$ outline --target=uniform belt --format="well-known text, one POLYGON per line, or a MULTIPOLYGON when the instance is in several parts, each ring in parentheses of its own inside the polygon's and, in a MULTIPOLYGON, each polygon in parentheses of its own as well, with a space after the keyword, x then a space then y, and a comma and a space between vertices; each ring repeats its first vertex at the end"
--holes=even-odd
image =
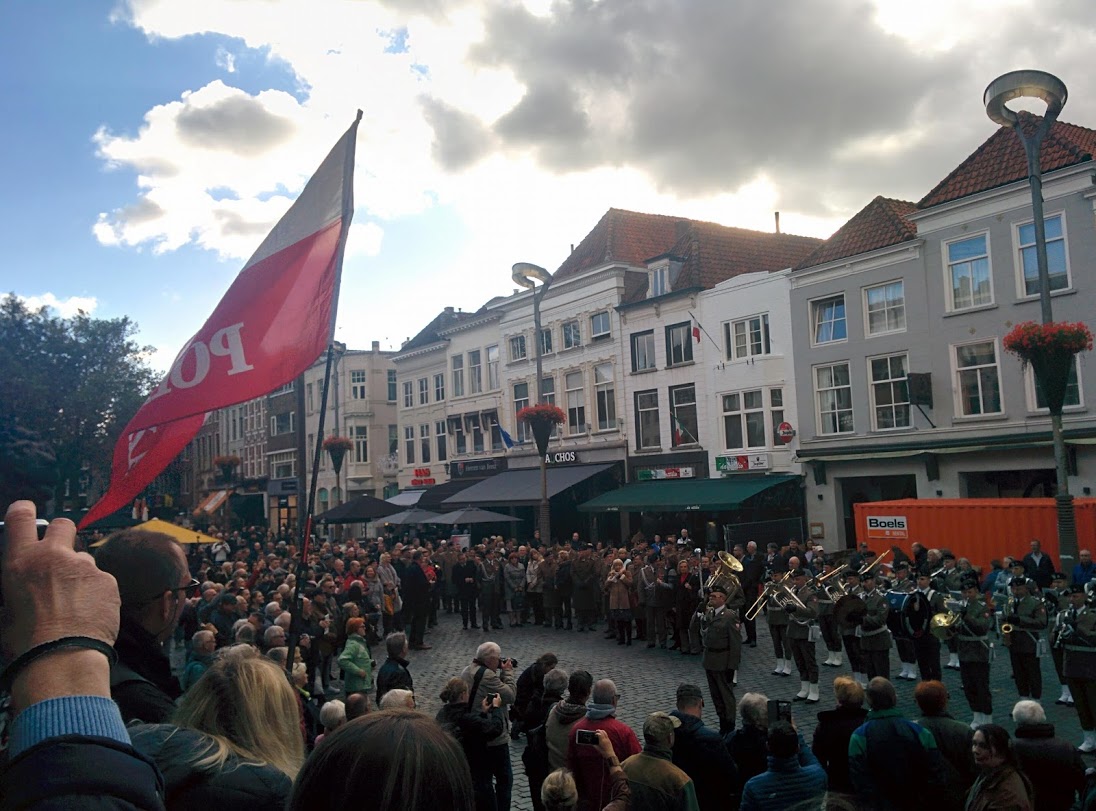
POLYGON ((885 626, 871 631, 863 631, 861 635, 863 637, 871 636, 876 635, 888 630, 889 629, 885 626))
POLYGON ((714 653, 725 652, 729 651, 731 649, 728 647, 724 647, 720 648, 705 648, 706 652, 714 653))
POLYGON ((976 642, 984 642, 986 637, 982 636, 964 635, 959 635, 955 638, 959 641, 976 642))

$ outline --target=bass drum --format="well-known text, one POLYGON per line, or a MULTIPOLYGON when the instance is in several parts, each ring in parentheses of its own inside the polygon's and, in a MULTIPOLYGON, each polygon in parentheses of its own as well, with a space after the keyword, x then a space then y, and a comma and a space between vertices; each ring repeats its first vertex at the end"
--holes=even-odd
POLYGON ((844 595, 835 604, 833 614, 835 622, 841 627, 848 627, 858 625, 862 622, 867 612, 866 604, 862 598, 856 595, 844 595))
POLYGON ((918 591, 910 592, 889 591, 885 594, 889 607, 887 626, 896 638, 920 638, 928 631, 932 616, 931 606, 925 595, 918 591))

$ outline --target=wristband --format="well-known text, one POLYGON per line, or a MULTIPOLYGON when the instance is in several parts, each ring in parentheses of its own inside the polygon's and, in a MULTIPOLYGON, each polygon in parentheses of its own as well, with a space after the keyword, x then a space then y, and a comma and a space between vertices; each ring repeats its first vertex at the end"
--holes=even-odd
POLYGON ((9 690, 13 682, 20 672, 37 659, 57 651, 69 648, 74 648, 95 650, 105 655, 112 666, 117 660, 117 654, 113 646, 101 640, 85 636, 72 636, 60 638, 34 646, 19 656, 0 672, 0 690, 9 690))

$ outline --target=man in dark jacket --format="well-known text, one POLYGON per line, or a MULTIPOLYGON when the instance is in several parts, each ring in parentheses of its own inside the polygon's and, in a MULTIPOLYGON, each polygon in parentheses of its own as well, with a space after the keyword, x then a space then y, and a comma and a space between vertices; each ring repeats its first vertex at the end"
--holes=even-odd
POLYGON ((1042 552, 1039 539, 1033 539, 1030 543, 1030 552, 1023 559, 1026 576, 1034 580, 1040 589, 1045 589, 1050 586, 1056 566, 1048 554, 1042 552))
POLYGON ((392 689, 402 689, 413 690, 413 681, 408 669, 410 663, 407 661, 408 649, 407 639, 404 633, 392 633, 387 636, 385 642, 388 658, 378 672, 376 680, 377 688, 377 701, 378 705, 386 692, 392 689))
POLYGON ((694 684, 680 684, 676 694, 676 709, 669 714, 680 721, 680 725, 674 732, 672 761, 694 781, 700 811, 720 811, 736 804, 741 790, 736 766, 719 734, 701 721, 704 703, 702 690, 694 684))
POLYGON ((949 697, 947 688, 942 682, 934 680, 920 682, 915 691, 915 699, 921 712, 918 724, 932 733, 942 757, 952 770, 950 795, 957 801, 949 807, 960 808, 976 776, 976 769, 972 754, 972 744, 973 732, 968 724, 955 719, 947 711, 949 697))
POLYGON ((688 774, 671 762, 676 729, 680 727, 680 719, 662 712, 656 712, 649 715, 643 727, 644 745, 641 752, 627 758, 621 765, 627 777, 632 796, 628 806, 646 811, 698 811, 695 784, 688 774))
POLYGON ((187 596, 197 596, 198 583, 191 578, 185 556, 177 543, 165 534, 131 528, 111 536, 96 556, 96 566, 116 579, 121 599, 121 623, 115 647, 119 659, 111 668, 111 694, 127 723, 133 720, 154 723, 165 722, 175 709, 174 701, 181 695, 181 689, 172 671, 161 644, 173 635, 187 596))
POLYGON ((402 574, 401 589, 405 614, 410 620, 410 649, 415 650, 429 650, 432 646, 425 644, 424 638, 430 603, 432 586, 422 566, 423 562, 422 552, 416 550, 412 555, 411 563, 402 574))
POLYGON ((474 561, 470 560, 467 552, 462 549, 457 557, 457 562, 452 566, 451 581, 455 589, 456 599, 458 610, 461 614, 463 626, 466 630, 469 626, 473 629, 478 629, 476 609, 476 600, 479 588, 478 579, 478 569, 474 561))
POLYGON ((1068 811, 1073 808, 1077 791, 1083 791, 1085 784, 1085 767, 1080 754, 1071 743, 1055 736, 1054 725, 1046 722, 1045 712, 1038 702, 1030 700, 1020 700, 1014 707, 1012 714, 1016 727, 1013 748, 1021 769, 1031 781, 1034 791, 1033 806, 1041 811, 1068 811))
MULTIPOLYGON (((746 546, 746 553, 742 560, 743 570, 739 577, 745 597, 745 604, 747 608, 753 605, 758 596, 761 583, 765 576, 765 561, 758 552, 756 542, 750 540, 746 546)), ((746 632, 746 642, 751 647, 757 647, 756 620, 743 618, 743 625, 746 632)))
POLYGON ((578 559, 574 564, 572 570, 574 608, 579 632, 593 630, 596 622, 597 609, 600 586, 597 561, 594 560, 592 545, 588 544, 580 550, 578 559))

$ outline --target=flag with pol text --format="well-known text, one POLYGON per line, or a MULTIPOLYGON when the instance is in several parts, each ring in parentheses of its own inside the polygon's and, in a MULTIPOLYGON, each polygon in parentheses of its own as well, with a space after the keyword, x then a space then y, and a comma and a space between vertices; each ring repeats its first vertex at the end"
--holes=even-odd
POLYGON ((256 398, 292 381, 315 361, 331 341, 336 317, 343 251, 353 212, 353 176, 358 117, 321 164, 297 198, 236 277, 210 317, 176 357, 167 374, 125 428, 114 450, 110 488, 81 521, 82 528, 132 502, 191 441, 203 424, 207 412, 256 398))

